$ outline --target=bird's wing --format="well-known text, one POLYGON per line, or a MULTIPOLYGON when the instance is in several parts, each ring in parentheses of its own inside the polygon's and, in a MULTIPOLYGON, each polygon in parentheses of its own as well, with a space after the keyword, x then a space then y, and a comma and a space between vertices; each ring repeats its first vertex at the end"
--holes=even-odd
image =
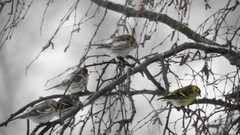
POLYGON ((118 42, 113 42, 111 48, 114 49, 125 49, 129 47, 129 45, 127 41, 116 41, 118 42))
POLYGON ((114 40, 110 38, 111 39, 106 39, 95 42, 93 44, 87 45, 90 46, 97 46, 98 49, 103 48, 111 48, 111 44, 114 40))
POLYGON ((50 90, 54 88, 60 87, 61 86, 65 86, 69 85, 69 83, 71 79, 71 74, 67 76, 61 83, 46 89, 45 90, 45 91, 50 90))
POLYGON ((185 90, 184 92, 182 88, 181 88, 177 90, 169 93, 167 94, 163 97, 160 99, 181 99, 185 98, 189 96, 189 92, 188 94, 185 90))
POLYGON ((96 49, 107 48, 112 48, 108 45, 110 44, 91 44, 87 46, 96 46, 98 48, 96 49))
POLYGON ((47 103, 40 103, 42 104, 38 104, 34 106, 27 112, 15 118, 15 119, 19 118, 23 119, 31 117, 35 117, 39 115, 40 114, 44 113, 48 113, 49 112, 51 108, 50 107, 47 103))

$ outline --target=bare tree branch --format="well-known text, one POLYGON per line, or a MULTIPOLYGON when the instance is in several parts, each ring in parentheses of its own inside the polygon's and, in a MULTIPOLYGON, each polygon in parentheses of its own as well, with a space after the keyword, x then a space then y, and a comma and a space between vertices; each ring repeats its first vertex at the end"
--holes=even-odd
POLYGON ((195 32, 185 25, 179 22, 164 14, 162 14, 146 10, 140 10, 142 9, 137 10, 133 8, 127 7, 123 5, 117 4, 109 1, 97 0, 90 0, 99 6, 103 7, 116 12, 126 15, 127 17, 131 17, 144 18, 152 21, 156 21, 161 22, 169 26, 174 29, 179 31, 185 35, 189 38, 197 42, 199 42, 211 45, 215 45, 220 46, 220 45, 206 38, 195 32))

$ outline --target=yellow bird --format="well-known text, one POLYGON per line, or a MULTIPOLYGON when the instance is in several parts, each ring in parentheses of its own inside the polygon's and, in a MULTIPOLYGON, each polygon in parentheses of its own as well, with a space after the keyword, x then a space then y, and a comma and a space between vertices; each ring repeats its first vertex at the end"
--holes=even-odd
POLYGON ((57 116, 62 117, 72 110, 77 106, 78 102, 80 102, 79 97, 77 94, 78 93, 71 93, 73 94, 66 95, 60 99, 58 101, 58 107, 57 116))
POLYGON ((198 86, 193 85, 189 85, 187 86, 186 86, 182 88, 180 88, 172 92, 167 93, 165 96, 158 99, 157 100, 163 99, 164 100, 168 101, 173 105, 177 107, 185 106, 190 104, 195 100, 197 96, 200 96, 201 91, 198 87, 198 86))

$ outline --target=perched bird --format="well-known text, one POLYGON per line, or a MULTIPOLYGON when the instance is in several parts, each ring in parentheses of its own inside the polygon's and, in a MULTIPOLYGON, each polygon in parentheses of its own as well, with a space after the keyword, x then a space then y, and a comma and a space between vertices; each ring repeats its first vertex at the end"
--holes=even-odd
POLYGON ((53 100, 47 100, 43 102, 34 106, 27 112, 13 119, 14 120, 19 118, 22 119, 29 119, 36 123, 44 123, 48 122, 56 115, 57 111, 57 102, 53 100))
POLYGON ((163 97, 162 97, 157 100, 163 99, 170 102, 173 105, 177 107, 179 107, 191 104, 196 98, 198 96, 200 96, 201 91, 197 86, 193 85, 189 85, 187 86, 186 86, 182 88, 176 90, 172 92, 170 92, 163 97))
POLYGON ((71 93, 73 94, 66 95, 62 97, 62 98, 58 100, 58 110, 57 114, 59 117, 63 117, 65 115, 69 112, 76 107, 77 103, 81 100, 79 100, 79 96, 75 93, 71 93))
POLYGON ((68 90, 67 91, 71 93, 81 92, 82 91, 87 90, 88 78, 88 70, 85 68, 78 68, 71 73, 59 84, 54 86, 47 89, 45 90, 49 90, 54 88, 58 89, 63 90, 65 91, 68 87, 68 90))
POLYGON ((123 35, 112 38, 103 40, 90 45, 88 46, 97 46, 98 49, 105 49, 107 54, 111 56, 111 57, 117 59, 115 58, 121 57, 123 58, 127 56, 130 52, 131 51, 137 47, 137 45, 136 41, 134 37, 130 35, 123 35))

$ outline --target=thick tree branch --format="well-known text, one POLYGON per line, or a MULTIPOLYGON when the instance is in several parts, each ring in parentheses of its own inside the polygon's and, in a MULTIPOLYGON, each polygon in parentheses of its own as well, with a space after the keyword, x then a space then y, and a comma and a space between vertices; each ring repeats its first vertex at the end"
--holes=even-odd
MULTIPOLYGON (((128 17, 132 17, 145 18, 150 20, 155 21, 161 22, 176 30, 180 31, 181 33, 185 35, 189 38, 196 42, 201 43, 207 44, 213 47, 218 47, 222 48, 222 47, 226 48, 224 49, 224 56, 229 60, 231 64, 240 67, 240 61, 237 60, 240 59, 240 56, 238 52, 232 51, 232 50, 228 48, 228 45, 221 45, 215 42, 208 39, 197 33, 182 23, 177 21, 170 17, 164 14, 162 14, 146 10, 138 9, 136 9, 122 5, 107 1, 101 0, 90 0, 99 6, 103 7, 108 9, 125 15, 128 17), (225 49, 228 49, 230 50, 228 51, 227 51, 225 49)), ((217 48, 213 48, 211 49, 215 49, 219 50, 217 48)), ((219 51, 223 51, 223 50, 220 49, 219 51)))
POLYGON ((227 103, 225 101, 218 99, 214 99, 202 98, 204 99, 200 99, 194 102, 196 104, 207 104, 218 105, 226 108, 226 110, 231 110, 229 111, 234 110, 240 110, 240 105, 239 104, 235 104, 227 103))
MULTIPOLYGON (((133 68, 129 73, 130 75, 134 75, 134 74, 143 72, 144 71, 146 67, 155 62, 161 60, 158 58, 167 58, 173 56, 177 53, 182 51, 186 49, 196 49, 204 51, 206 53, 213 53, 224 54, 228 53, 228 50, 218 47, 214 47, 198 43, 185 43, 175 48, 160 54, 154 56, 148 59, 147 59, 138 66, 133 68)), ((95 100, 99 99, 100 97, 105 95, 114 89, 117 85, 121 83, 128 78, 126 73, 124 74, 103 88, 98 91, 97 91, 90 96, 90 97, 80 104, 70 112, 64 116, 60 119, 51 122, 51 125, 55 125, 61 123, 62 123, 69 117, 73 114, 75 114, 79 111, 86 106, 95 102, 95 100)), ((44 126, 50 123, 46 123, 41 126, 44 126)), ((204 101, 199 100, 203 103, 207 101, 208 100, 204 101)), ((47 126, 47 128, 48 128, 50 129, 51 128, 47 126)), ((209 103, 211 102, 206 102, 209 103)))
MULTIPOLYGON (((210 40, 195 32, 185 25, 164 14, 162 14, 146 10, 139 9, 139 10, 133 8, 107 1, 99 0, 91 0, 91 1, 100 6, 108 9, 125 15, 128 17, 132 17, 145 18, 150 20, 155 21, 161 22, 176 30, 180 31, 181 33, 185 35, 189 38, 196 42, 202 43, 210 45, 214 47, 225 47, 226 50, 228 46, 226 45, 221 45, 215 42, 210 40)), ((233 51, 232 52, 230 48, 229 51, 224 50, 225 54, 224 56, 229 60, 231 64, 240 67, 240 61, 237 60, 240 59, 238 52, 233 51)))
POLYGON ((128 17, 132 17, 145 18, 154 21, 162 22, 163 23, 174 29, 179 31, 185 35, 189 38, 197 42, 199 42, 211 45, 216 45, 220 46, 219 44, 206 38, 195 32, 185 25, 164 14, 162 14, 146 10, 138 9, 136 9, 122 5, 107 1, 101 0, 90 0, 99 6, 103 7, 108 9, 125 15, 128 17))
MULTIPOLYGON (((237 57, 240 57, 239 54, 239 53, 232 51, 226 49, 222 47, 215 47, 203 44, 197 43, 192 43, 188 42, 190 43, 184 43, 175 48, 160 54, 154 56, 148 59, 147 59, 138 66, 132 69, 129 74, 132 75, 138 73, 144 72, 147 67, 148 66, 153 63, 161 60, 158 58, 167 58, 175 55, 175 54, 180 52, 186 49, 196 49, 204 51, 206 53, 216 53, 221 54, 224 56, 227 54, 234 54, 236 58, 237 57)), ((120 83, 127 79, 127 75, 126 73, 124 74, 112 82, 100 90, 94 93, 85 101, 77 107, 75 108, 73 112, 76 113, 85 106, 94 103, 95 100, 99 99, 99 97, 106 95, 106 93, 110 92, 111 91, 120 83)), ((37 103, 47 99, 54 98, 58 98, 62 96, 60 95, 55 95, 44 98, 40 98, 40 99, 30 103, 15 113, 10 116, 8 120, 3 123, 0 124, 0 126, 7 125, 8 122, 17 115, 24 111, 25 110, 29 107, 37 103)), ((65 115, 65 116, 58 120, 54 121, 55 125, 57 123, 61 123, 70 116, 72 115, 70 113, 69 115, 65 115)), ((162 90, 160 94, 161 96, 162 92, 162 90)), ((229 60, 231 64, 231 60, 229 60)), ((87 95, 89 94, 91 93, 87 93, 87 95)), ((155 92, 154 92, 155 94, 157 93, 155 92)))

